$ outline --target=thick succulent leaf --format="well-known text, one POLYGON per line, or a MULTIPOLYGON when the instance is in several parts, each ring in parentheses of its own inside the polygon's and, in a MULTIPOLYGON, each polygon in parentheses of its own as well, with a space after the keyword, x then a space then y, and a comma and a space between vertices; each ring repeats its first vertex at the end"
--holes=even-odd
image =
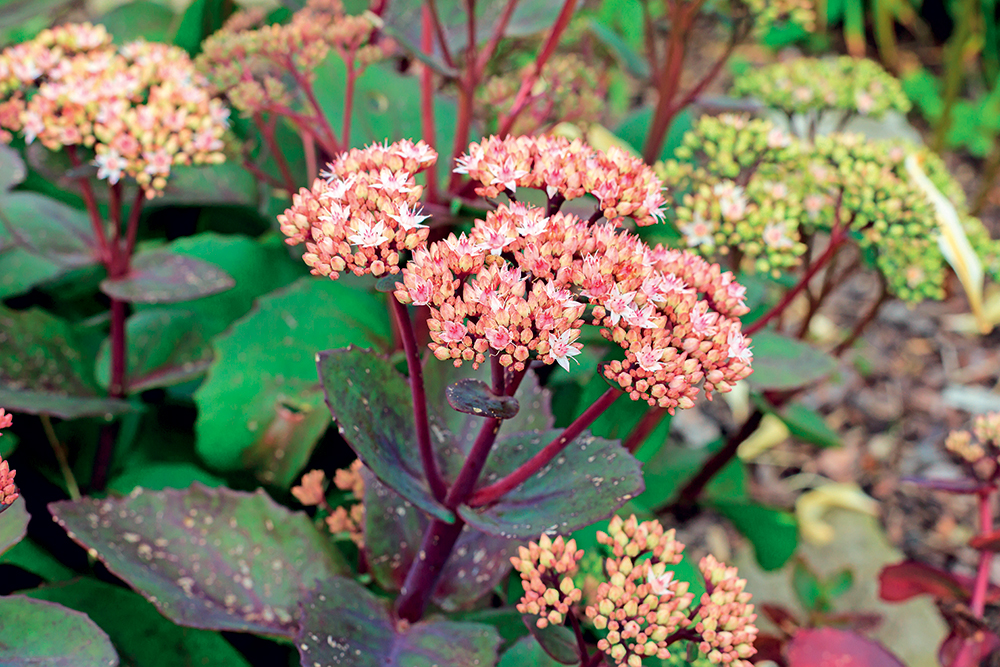
MULTIPOLYGON (((645 490, 639 462, 616 442, 602 439, 585 432, 564 449, 562 453, 537 473, 492 505, 475 508, 460 506, 458 512, 467 522, 485 532, 511 538, 533 538, 543 533, 556 531, 565 534, 609 517, 621 506, 645 490)), ((496 481, 514 470, 560 434, 559 429, 539 432, 514 434, 497 440, 479 484, 484 486, 496 481)))
MULTIPOLYGON (((900 602, 925 593, 942 602, 965 602, 971 598, 974 585, 974 578, 953 573, 927 564, 914 561, 904 561, 883 568, 879 575, 879 598, 889 602, 900 602)), ((987 593, 987 602, 994 602, 1000 599, 1000 587, 990 584, 987 593)))
POLYGON ((101 290, 110 297, 133 303, 155 304, 188 301, 226 291, 235 285, 233 278, 216 266, 203 260, 163 250, 157 250, 137 255, 133 260, 129 273, 121 278, 114 279, 108 278, 101 282, 101 290))
POLYGON ((352 347, 326 351, 318 355, 319 372, 328 405, 342 435, 365 465, 385 484, 418 507, 443 520, 451 522, 455 519, 451 512, 435 500, 424 477, 417 450, 411 398, 407 382, 393 367, 388 360, 370 351, 352 347))
MULTIPOLYGON (((398 592, 419 550, 423 535, 429 523, 428 516, 380 482, 365 469, 365 550, 370 570, 381 587, 398 592)), ((463 529, 451 557, 446 563, 439 583, 432 597, 436 604, 449 611, 469 606, 500 584, 511 568, 509 557, 514 553, 519 542, 484 533, 467 525, 463 529)))
POLYGON ((567 665, 574 665, 580 663, 576 639, 572 630, 566 626, 549 624, 544 629, 537 626, 538 616, 525 615, 522 619, 530 633, 545 653, 553 660, 560 664, 567 665))
POLYGON ((98 246, 87 214, 49 197, 34 192, 17 192, 4 195, 0 200, 0 222, 22 247, 65 268, 77 268, 97 263, 99 255, 98 246))
POLYGON ((792 389, 808 385, 823 379, 836 369, 836 360, 831 356, 801 341, 767 330, 756 333, 753 337, 753 373, 747 380, 758 390, 781 390, 792 389))
POLYGON ((17 245, 5 245, 4 241, 12 238, 2 226, 0 226, 0 300, 27 292, 37 285, 41 285, 55 279, 64 273, 66 269, 17 245))
POLYGON ((30 516, 26 509, 24 499, 20 497, 2 513, 0 520, 0 554, 4 553, 17 544, 26 536, 30 516))
POLYGON ((509 649, 503 654, 497 667, 557 667, 562 664, 549 656, 534 637, 522 637, 509 649))
POLYGON ((0 307, 0 404, 9 410, 34 414, 47 414, 67 419, 85 416, 100 416, 128 411, 132 409, 127 402, 99 397, 99 391, 90 379, 92 372, 77 345, 76 337, 67 323, 39 309, 15 311, 0 307))
POLYGON ((346 665, 357 667, 468 667, 474 665, 487 667, 496 663, 500 638, 495 629, 486 625, 446 621, 423 621, 400 630, 392 621, 382 601, 354 581, 340 577, 332 577, 320 583, 303 606, 302 627, 296 641, 303 667, 332 667, 346 665))
POLYGON ((258 197, 256 179, 237 161, 229 161, 218 165, 206 165, 192 166, 180 165, 172 167, 170 176, 163 197, 153 201, 154 206, 204 206, 217 205, 240 206, 256 206, 258 197))
POLYGON ((793 667, 825 667, 829 665, 842 665, 854 667, 904 667, 904 663, 879 643, 853 632, 828 627, 816 629, 805 628, 798 631, 785 648, 789 664, 793 667))
POLYGON ((511 419, 517 414, 519 407, 518 401, 512 397, 495 395, 487 384, 479 380, 468 379, 459 381, 446 387, 446 396, 448 404, 456 411, 484 418, 511 419))
POLYGON ((95 552, 108 568, 152 602, 165 616, 180 625, 198 628, 247 632, 286 637, 295 636, 298 607, 304 593, 317 582, 332 577, 342 569, 337 555, 304 513, 291 513, 260 490, 253 494, 193 484, 189 489, 148 492, 138 489, 123 499, 85 499, 52 503, 49 507, 56 521, 81 545, 95 552))
MULTIPOLYGON (((171 386, 200 376, 206 371, 212 360, 211 346, 195 314, 189 311, 169 309, 151 309, 138 312, 128 318, 126 325, 127 357, 127 389, 129 393, 141 392, 151 388, 171 386)), ((97 356, 96 375, 98 383, 106 389, 110 382, 110 341, 106 339, 97 356)))
POLYGON ((386 310, 377 298, 329 279, 308 277, 260 299, 254 309, 213 342, 215 356, 205 381, 194 395, 199 410, 196 425, 198 454, 212 467, 224 471, 252 470, 261 481, 286 488, 295 480, 330 422, 316 368, 316 353, 322 350, 354 343, 380 344, 383 333, 390 331, 386 310))
POLYGON ((748 501, 713 501, 711 507, 729 519, 740 533, 744 535, 751 543, 758 563, 765 571, 780 569, 794 553, 798 544, 798 529, 794 514, 748 501))
POLYGON ((0 597, 0 663, 6 667, 117 667, 119 660, 110 640, 101 628, 84 614, 50 602, 19 596, 0 597))
POLYGON ((85 614, 107 632, 124 665, 139 667, 165 667, 223 665, 227 667, 248 667, 248 663, 239 652, 218 632, 185 628, 176 625, 159 613, 155 607, 137 594, 121 587, 87 578, 34 589, 26 594, 32 598, 57 603, 85 614))

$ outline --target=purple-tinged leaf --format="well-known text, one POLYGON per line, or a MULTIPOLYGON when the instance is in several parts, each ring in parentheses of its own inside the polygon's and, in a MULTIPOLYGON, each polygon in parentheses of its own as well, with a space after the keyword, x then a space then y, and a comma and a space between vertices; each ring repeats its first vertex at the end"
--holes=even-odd
POLYGON ((837 362, 833 357, 803 342, 779 334, 771 330, 762 330, 753 335, 753 374, 748 380, 756 390, 780 390, 793 389, 811 384, 823 379, 836 369, 837 362))
POLYGON ((977 535, 970 539, 969 546, 977 550, 984 551, 996 552, 1000 551, 1000 531, 996 530, 988 533, 977 535))
POLYGON ((0 663, 6 667, 116 667, 120 662, 108 635, 84 614, 50 602, 19 596, 0 597, 0 663))
MULTIPOLYGON (((617 442, 596 438, 586 431, 565 448, 556 458, 519 486, 491 505, 474 508, 463 505, 457 511, 465 521, 485 532, 510 538, 534 538, 543 533, 556 532, 566 534, 612 515, 615 511, 645 489, 639 462, 617 442)), ((483 487, 499 480, 530 458, 548 443, 560 435, 561 431, 553 429, 548 431, 521 433, 498 439, 479 484, 483 487)))
POLYGON ((305 591, 343 570, 338 555, 304 513, 291 513, 260 490, 253 494, 195 484, 188 489, 148 492, 138 489, 125 498, 87 499, 50 503, 50 512, 71 538, 92 552, 112 571, 158 607, 161 612, 177 624, 196 628, 247 632, 292 638, 298 630, 297 612, 305 591))
POLYGON ((988 664, 987 659, 1000 645, 1000 638, 995 633, 984 627, 975 629, 973 636, 965 637, 958 631, 952 630, 939 647, 938 656, 939 663, 951 667, 971 667, 988 664), (959 653, 967 642, 971 645, 966 650, 966 660, 961 663, 955 661, 959 653))
POLYGON ((518 413, 519 407, 518 401, 514 398, 509 396, 496 396, 485 382, 472 379, 465 379, 450 385, 446 388, 446 396, 448 404, 456 411, 480 417, 487 417, 506 420, 510 419, 518 413))
POLYGON ((176 206, 203 206, 218 205, 241 206, 256 206, 258 202, 258 188, 254 177, 237 161, 228 161, 217 165, 176 165, 171 167, 171 172, 163 196, 152 201, 149 205, 157 207, 176 206))
MULTIPOLYGON (((430 521, 425 514, 375 478, 367 469, 363 469, 365 484, 365 550, 370 570, 379 585, 388 590, 396 591, 400 589, 420 547, 421 539, 430 521)), ((434 602, 444 609, 450 611, 469 606, 501 583, 511 568, 509 558, 514 552, 518 542, 484 533, 465 525, 450 559, 445 564, 440 581, 432 597, 434 602)))
POLYGON ((127 302, 152 304, 188 301, 230 290, 236 283, 231 276, 211 263, 192 257, 161 250, 139 254, 134 259, 129 273, 121 278, 103 280, 100 285, 102 291, 110 297, 127 302))
POLYGON ((441 667, 467 667, 475 665, 487 667, 496 663, 500 637, 492 626, 448 621, 424 621, 405 627, 396 625, 381 601, 358 583, 342 577, 332 577, 321 582, 311 593, 302 608, 302 627, 295 641, 303 667, 416 667, 426 665, 441 667))
POLYGON ((910 483, 928 489, 949 493, 966 495, 978 493, 978 492, 988 490, 990 486, 980 481, 968 478, 948 479, 930 479, 915 477, 907 477, 900 480, 905 483, 910 483))
POLYGON ((852 632, 833 628, 800 629, 785 648, 789 667, 827 667, 833 665, 840 667, 906 667, 902 661, 877 642, 852 632))
POLYGON ((16 150, 7 144, 0 144, 0 196, 23 181, 27 173, 25 163, 16 150))
MULTIPOLYGON (((212 351, 210 342, 204 334, 197 316, 189 311, 161 308, 154 308, 133 314, 126 322, 127 360, 127 392, 134 393, 154 388, 171 386, 203 375, 212 362, 212 351)), ((109 384, 110 372, 110 340, 106 339, 100 348, 96 366, 97 383, 106 388, 109 384)))
POLYGON ((370 351, 352 347, 321 352, 318 356, 319 376, 325 392, 327 405, 338 424, 339 431, 365 465, 385 484, 418 507, 436 517, 448 522, 454 521, 453 513, 435 500, 424 477, 417 450, 411 398, 407 382, 386 359, 370 351))
POLYGON ((0 554, 2 554, 22 540, 26 535, 30 516, 25 507, 25 500, 20 497, 2 511, 3 515, 0 519, 0 554))
MULTIPOLYGON (((890 602, 901 602, 921 594, 928 594, 942 602, 965 602, 971 597, 974 584, 974 578, 952 573, 933 566, 915 561, 904 561, 883 568, 879 575, 879 596, 882 600, 890 602)), ((994 602, 1000 599, 1000 587, 990 584, 987 595, 987 601, 994 602)))
POLYGON ((580 657, 578 653, 578 645, 572 630, 566 626, 549 624, 542 628, 537 626, 538 616, 526 615, 521 618, 531 634, 547 655, 557 662, 564 665, 575 665, 580 663, 580 657))
POLYGON ((92 369, 78 347, 75 334, 67 323, 39 309, 15 311, 0 307, 0 405, 14 412, 51 415, 66 419, 88 416, 101 416, 131 411, 133 406, 125 402, 102 397, 91 379, 92 369))
POLYGON ((0 197, 0 221, 20 246, 65 268, 78 268, 93 265, 99 261, 99 246, 94 236, 90 221, 85 212, 43 195, 31 192, 13 192, 0 197))

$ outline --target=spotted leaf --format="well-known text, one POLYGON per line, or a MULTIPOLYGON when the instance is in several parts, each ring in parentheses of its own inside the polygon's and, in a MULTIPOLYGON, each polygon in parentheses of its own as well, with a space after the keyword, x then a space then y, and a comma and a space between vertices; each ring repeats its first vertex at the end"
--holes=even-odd
POLYGON ((223 488, 211 489, 195 482, 189 489, 152 492, 137 489, 127 497, 56 502, 48 506, 55 519, 77 543, 94 552, 105 565, 159 608, 160 612, 179 625, 197 628, 249 632, 274 636, 293 637, 298 628, 297 611, 305 590, 343 570, 339 557, 303 513, 293 513, 273 501, 262 490, 252 494, 223 488))
POLYGON ((370 351, 351 346, 318 354, 319 375, 326 395, 326 401, 342 435, 364 463, 381 481, 418 507, 436 517, 449 522, 454 520, 453 514, 435 500, 424 477, 417 450, 411 398, 406 380, 395 370, 388 360, 370 351))
POLYGON ((383 603, 362 586, 347 578, 333 577, 324 581, 313 591, 303 607, 302 628, 296 640, 302 667, 330 667, 350 665, 354 667, 416 667, 426 665, 441 667, 488 667, 496 663, 500 637, 495 628, 485 625, 447 621, 424 621, 400 630, 393 622, 383 603))
POLYGON ((510 419, 517 414, 519 407, 518 401, 514 398, 509 396, 498 396, 494 394, 486 383, 479 380, 465 379, 448 386, 446 390, 447 403, 456 411, 480 417, 490 417, 500 419, 510 419))
POLYGON ((211 263, 188 256, 160 250, 140 254, 134 259, 129 273, 123 277, 114 279, 108 278, 101 282, 101 290, 110 297, 133 303, 159 304, 192 300, 226 291, 235 285, 233 278, 211 263))
POLYGON ((42 665, 84 667, 117 667, 119 659, 110 640, 101 628, 84 614, 51 602, 30 599, 22 596, 0 597, 0 663, 6 667, 34 667, 42 665))
MULTIPOLYGON (((475 508, 460 505, 458 513, 471 525, 485 532, 510 538, 533 538, 544 532, 568 533, 608 517, 629 500, 645 490, 639 462, 616 441, 605 440, 584 432, 550 463, 494 504, 475 508)), ((519 433, 498 440, 491 454, 479 486, 491 484, 514 470, 560 434, 559 430, 519 433)))
MULTIPOLYGON (((370 570, 380 585, 388 590, 399 591, 416 555, 429 520, 424 513, 365 471, 365 549, 370 570)), ((449 611, 469 606, 500 584, 511 568, 509 559, 519 542, 482 532, 467 525, 463 530, 447 563, 432 598, 441 608, 449 611)))

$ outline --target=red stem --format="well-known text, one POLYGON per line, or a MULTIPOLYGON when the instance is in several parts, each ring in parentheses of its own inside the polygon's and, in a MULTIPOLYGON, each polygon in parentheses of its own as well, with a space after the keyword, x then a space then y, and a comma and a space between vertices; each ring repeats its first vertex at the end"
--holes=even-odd
POLYGON ((495 501, 527 480, 555 458, 560 453, 604 412, 624 392, 610 387, 557 437, 527 461, 508 475, 494 483, 478 490, 468 498, 467 504, 472 507, 482 506, 495 501))
POLYGON ((846 228, 836 225, 831 233, 829 244, 823 254, 813 262, 797 284, 783 296, 781 300, 763 316, 751 324, 745 329, 744 334, 749 336, 763 328, 773 319, 782 313, 789 305, 808 285, 811 280, 830 260, 834 255, 841 243, 845 242, 848 236, 846 228))
POLYGON ((145 193, 142 188, 139 188, 133 201, 126 226, 126 236, 124 248, 120 260, 123 266, 123 275, 130 270, 130 264, 131 260, 137 240, 139 221, 143 205, 146 200, 145 193))
POLYGON ((655 407, 650 407, 623 442, 623 447, 633 455, 649 436, 659 425, 668 413, 666 409, 655 407))
POLYGON ((489 41, 483 50, 479 52, 476 62, 476 76, 477 80, 482 76, 489 61, 495 52, 518 3, 518 0, 508 0, 500 17, 495 25, 489 41))
POLYGON ((389 299, 402 341, 407 362, 413 406, 413 412, 418 448, 424 472, 431 490, 436 500, 441 501, 445 498, 447 489, 438 469, 430 437, 426 396, 418 345, 407 307, 390 295, 389 299))
MULTIPOLYGON (((421 129, 424 141, 437 150, 433 107, 433 73, 430 67, 421 64, 421 129)), ((433 11, 431 7, 432 3, 428 3, 423 6, 422 15, 421 49, 426 54, 431 55, 433 51, 433 11)), ((435 203, 439 202, 437 162, 426 171, 426 194, 428 202, 435 203)))
MULTIPOLYGON (((89 178, 81 176, 78 180, 81 190, 81 194, 84 200, 98 244, 99 255, 98 260, 107 265, 111 259, 111 250, 109 246, 103 223, 89 178)), ((80 168, 82 163, 77 154, 75 146, 66 146, 66 152, 74 168, 80 168)))
MULTIPOLYGON (((475 10, 475 0, 466 0, 467 24, 467 38, 468 42, 465 59, 463 77, 459 80, 458 111, 452 155, 452 164, 465 151, 471 126, 475 90, 477 82, 476 71, 477 52, 476 45, 475 10)), ((452 171, 449 181, 448 189, 452 192, 458 192, 461 184, 461 175, 452 171)))
POLYGON ((256 124, 261 135, 275 159, 283 180, 285 189, 291 195, 297 191, 295 180, 291 172, 283 153, 277 143, 274 131, 274 123, 276 119, 270 121, 266 121, 258 114, 253 117, 256 124))
MULTIPOLYGON (((316 98, 312 84, 308 77, 297 70, 292 62, 287 62, 286 66, 305 95, 315 114, 314 121, 325 133, 328 144, 323 148, 332 154, 339 152, 338 141, 336 135, 328 121, 321 106, 316 98)), ((349 137, 345 136, 343 139, 345 146, 349 143, 349 137)))
POLYGON ((588 665, 591 657, 585 640, 579 620, 574 612, 572 608, 566 613, 577 642, 577 650, 580 660, 580 665, 588 665))
POLYGON ((553 53, 575 10, 577 0, 565 0, 564 4, 552 27, 528 77, 523 79, 510 111, 499 123, 500 128, 498 135, 502 138, 509 134, 518 116, 524 109, 529 99, 530 92, 537 81, 544 66, 553 53))
POLYGON ((447 40, 438 14, 435 0, 427 0, 424 6, 430 13, 435 33, 442 51, 442 54, 446 64, 453 69, 455 68, 455 63, 447 43, 447 40))
MULTIPOLYGON (((993 556, 993 551, 983 550, 980 554, 980 558, 976 576, 970 607, 977 620, 983 618, 993 556)), ((991 501, 992 490, 977 492, 979 525, 979 534, 987 534, 993 531, 993 521, 991 501)))

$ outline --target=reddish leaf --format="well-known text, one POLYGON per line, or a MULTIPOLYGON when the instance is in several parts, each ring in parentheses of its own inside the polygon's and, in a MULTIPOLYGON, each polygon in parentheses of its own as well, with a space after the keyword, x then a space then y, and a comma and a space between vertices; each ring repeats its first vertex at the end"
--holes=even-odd
POLYGON ((883 616, 877 613, 855 612, 846 612, 835 614, 825 614, 822 618, 822 624, 838 626, 860 633, 867 633, 872 632, 880 626, 883 620, 883 616))
POLYGON ((880 572, 879 579, 880 588, 879 593, 881 599, 890 602, 901 602, 921 594, 929 594, 940 600, 947 601, 965 600, 970 597, 972 588, 972 579, 960 576, 926 564, 913 561, 904 562, 887 566, 880 572))
POLYGON ((98 244, 94 236, 90 221, 86 213, 51 198, 33 192, 16 192, 5 195, 0 205, 0 222, 22 247, 65 268, 77 268, 95 264, 99 255, 98 244))
POLYGON ((852 632, 831 628, 801 629, 787 645, 786 652, 789 667, 905 667, 904 663, 879 643, 852 632))
POLYGON ((969 545, 975 549, 983 551, 988 551, 995 552, 1000 551, 1000 530, 996 530, 990 533, 978 535, 974 537, 969 541, 969 545))
POLYGON ((165 251, 154 251, 141 254, 136 257, 129 273, 121 278, 103 280, 100 286, 102 291, 113 298, 134 303, 169 303, 193 300, 228 290, 236 284, 231 276, 211 263, 192 257, 165 251))
POLYGON ((784 647, 786 639, 778 636, 767 634, 759 634, 754 641, 754 646, 757 651, 752 660, 756 663, 767 660, 772 661, 783 667, 788 667, 784 657, 784 647))
POLYGON ((787 608, 777 605, 762 603, 759 607, 760 611, 773 623, 781 630, 791 637, 800 626, 800 622, 787 608))
POLYGON ((938 655, 940 663, 952 667, 971 667, 984 664, 987 657, 1000 646, 1000 637, 987 630, 979 630, 971 637, 963 637, 962 634, 953 630, 941 645, 938 655), (965 643, 969 644, 962 661, 956 662, 959 653, 965 643))

